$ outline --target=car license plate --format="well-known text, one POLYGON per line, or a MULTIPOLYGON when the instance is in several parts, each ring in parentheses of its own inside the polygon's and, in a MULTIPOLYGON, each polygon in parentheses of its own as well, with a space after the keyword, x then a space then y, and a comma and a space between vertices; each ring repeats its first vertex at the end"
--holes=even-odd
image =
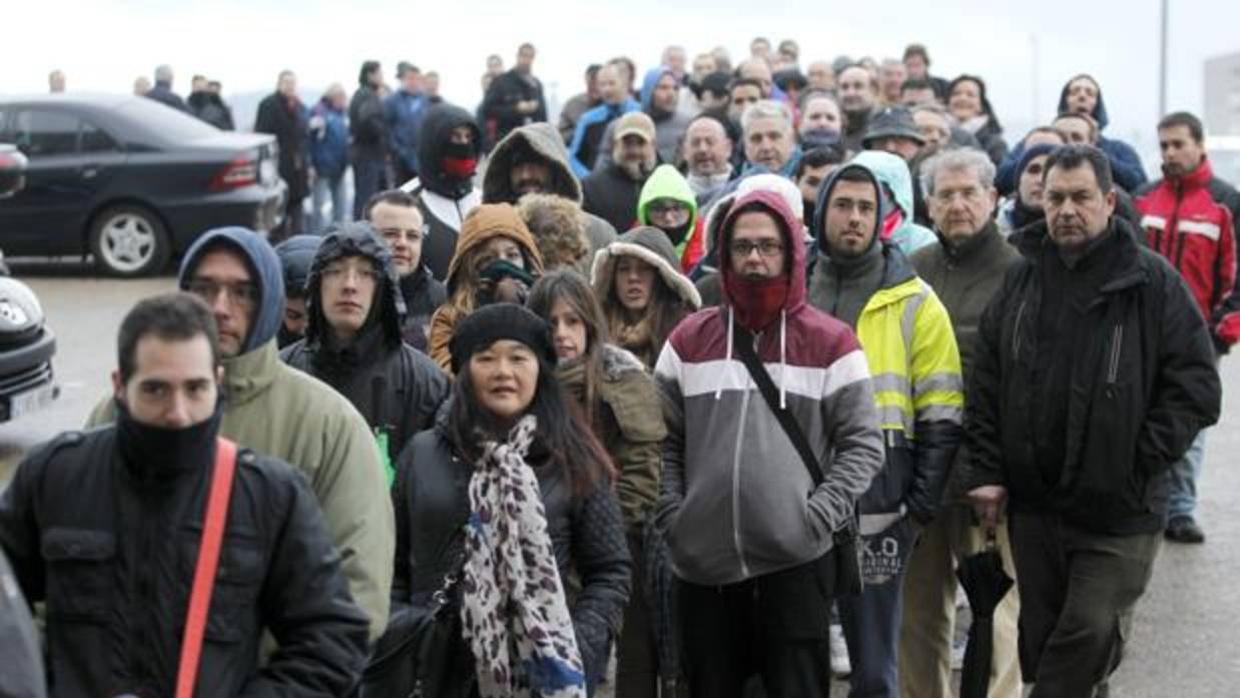
POLYGON ((55 387, 50 383, 15 395, 10 398, 10 419, 16 419, 24 415, 41 409, 51 404, 55 396, 55 387))

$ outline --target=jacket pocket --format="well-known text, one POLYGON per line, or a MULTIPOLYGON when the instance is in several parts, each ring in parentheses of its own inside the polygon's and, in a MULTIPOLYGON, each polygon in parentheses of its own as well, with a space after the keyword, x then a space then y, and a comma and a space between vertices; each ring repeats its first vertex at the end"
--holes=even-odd
POLYGON ((895 512, 899 510, 912 485, 914 468, 914 451, 906 445, 893 445, 893 434, 885 432, 885 461, 883 467, 859 502, 859 511, 863 514, 895 512))
MULTIPOLYGON (((249 533, 228 531, 222 543, 211 599, 205 637, 209 641, 225 643, 236 642, 253 635, 259 624, 257 605, 265 577, 266 563, 265 555, 256 538, 249 533)), ((199 554, 201 531, 196 526, 194 531, 185 533, 181 543, 180 562, 187 603, 191 593, 199 554)))
POLYGON ((101 622, 113 604, 115 588, 115 576, 116 539, 112 533, 98 530, 69 528, 51 528, 44 533, 41 540, 41 552, 49 567, 47 613, 52 618, 92 622, 101 622))

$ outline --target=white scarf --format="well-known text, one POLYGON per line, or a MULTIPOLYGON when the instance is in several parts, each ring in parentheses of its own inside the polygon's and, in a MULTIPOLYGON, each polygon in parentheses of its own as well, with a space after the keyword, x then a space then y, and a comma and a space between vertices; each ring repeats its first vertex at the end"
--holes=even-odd
POLYGON ((480 694, 484 698, 518 697, 585 698, 586 688, 583 666, 549 534, 537 478, 525 459, 536 429, 536 417, 526 416, 511 430, 505 443, 487 442, 467 487, 471 513, 466 532, 466 559, 463 572, 462 617, 463 635, 475 658, 480 694))

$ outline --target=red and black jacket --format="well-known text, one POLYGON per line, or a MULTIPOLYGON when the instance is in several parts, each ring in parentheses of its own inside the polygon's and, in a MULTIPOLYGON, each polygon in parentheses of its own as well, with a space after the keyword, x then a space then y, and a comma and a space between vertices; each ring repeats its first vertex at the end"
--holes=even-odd
POLYGON ((1240 291, 1237 287, 1237 242, 1236 215, 1240 208, 1240 193, 1214 176, 1209 161, 1205 159, 1193 172, 1179 178, 1165 178, 1154 183, 1137 196, 1135 201, 1149 247, 1164 256, 1181 274, 1187 282, 1219 348, 1223 350, 1240 340, 1240 291))

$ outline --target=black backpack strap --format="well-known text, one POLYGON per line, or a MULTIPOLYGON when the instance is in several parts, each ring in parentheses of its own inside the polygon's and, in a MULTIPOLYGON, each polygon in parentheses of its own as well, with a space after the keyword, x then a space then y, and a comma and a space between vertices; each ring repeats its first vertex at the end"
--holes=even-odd
POLYGON ((797 451, 810 475, 816 488, 824 479, 821 468, 806 437, 790 411, 781 408, 777 389, 770 375, 757 355, 753 345, 753 336, 739 325, 733 324, 733 339, 734 349, 756 384, 765 401, 797 451))

